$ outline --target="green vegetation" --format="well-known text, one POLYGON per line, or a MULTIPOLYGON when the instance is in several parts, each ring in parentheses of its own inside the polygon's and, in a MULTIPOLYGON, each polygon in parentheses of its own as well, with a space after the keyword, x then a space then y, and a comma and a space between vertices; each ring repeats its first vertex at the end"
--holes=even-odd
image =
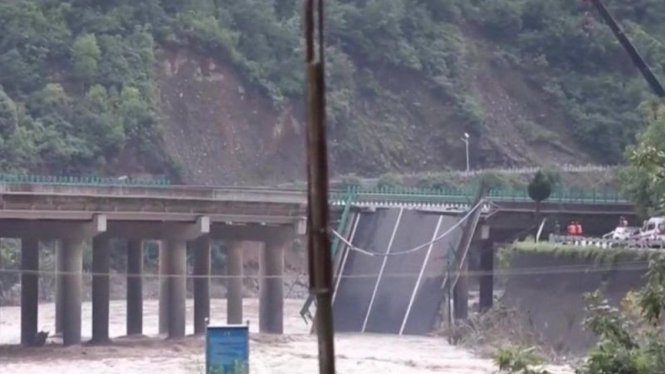
MULTIPOLYGON (((104 173, 120 154, 129 151, 140 164, 157 174, 174 168, 161 148, 160 113, 155 70, 156 52, 160 49, 188 49, 233 65, 248 83, 263 90, 277 107, 301 96, 303 87, 300 12, 299 3, 270 0, 146 0, 142 1, 17 0, 0 3, 0 169, 10 171, 48 171, 52 173, 104 173)), ((387 95, 381 88, 387 75, 406 73, 422 77, 453 107, 455 121, 482 133, 484 112, 467 87, 474 56, 491 54, 493 63, 524 72, 535 87, 540 87, 562 113, 572 132, 606 161, 618 161, 643 121, 635 108, 650 94, 605 26, 593 19, 590 28, 581 27, 588 9, 578 0, 415 0, 327 0, 327 40, 329 91, 329 122, 332 127, 353 129, 356 124, 349 112, 360 98, 387 95)), ((655 0, 608 0, 609 4, 659 75, 663 73, 665 50, 658 38, 665 34, 659 21, 665 14, 665 6, 655 0)))
POLYGON ((503 348, 499 349, 495 356, 495 362, 501 372, 515 374, 552 374, 548 371, 543 369, 537 369, 533 367, 542 364, 542 360, 538 355, 534 353, 534 348, 523 349, 515 347, 503 348))
POLYGON ((512 256, 520 255, 539 255, 551 257, 576 259, 582 262, 589 260, 593 260, 596 264, 609 263, 614 263, 618 260, 624 258, 628 258, 633 261, 657 259, 663 256, 660 252, 647 250, 639 251, 619 247, 615 248, 602 248, 594 246, 585 246, 565 245, 547 242, 540 242, 534 243, 530 237, 522 241, 517 241, 509 245, 502 247, 497 256, 501 268, 506 269, 510 266, 512 256))
MULTIPOLYGON (((665 359, 665 338, 662 333, 662 314, 665 309, 665 261, 662 257, 651 261, 645 284, 637 293, 629 294, 622 304, 623 311, 611 306, 599 290, 586 295, 587 307, 587 317, 584 323, 585 329, 593 333, 598 339, 596 346, 590 351, 580 367, 576 370, 576 374, 602 374, 615 373, 638 374, 652 374, 661 373, 665 359)), ((528 351, 517 348, 504 348, 497 354, 496 363, 503 372, 514 374, 540 373, 544 374, 549 372, 532 368, 540 362, 528 351)))
MULTIPOLYGON (((552 183, 548 177, 541 171, 539 170, 529 184, 527 188, 528 194, 530 198, 536 202, 536 216, 539 214, 541 202, 549 198, 552 192, 552 183)), ((536 217, 536 220, 539 221, 539 217, 536 217)))
MULTIPOLYGON (((637 108, 639 104, 651 96, 647 86, 605 24, 599 19, 594 8, 581 0, 551 0, 478 0, 478 19, 489 36, 502 47, 495 52, 495 64, 523 67, 533 84, 543 88, 566 116, 566 121, 577 138, 605 160, 619 162, 622 158, 624 148, 631 143, 642 124, 637 108)), ((665 14, 665 4, 650 0, 629 1, 625 0, 605 0, 607 6, 623 25, 628 34, 658 75, 663 76, 665 64, 665 46, 662 41, 665 34, 661 21, 665 14)))
POLYGON ((665 104, 655 102, 646 104, 641 107, 648 122, 648 126, 639 134, 638 145, 630 147, 626 153, 631 164, 623 170, 621 177, 622 185, 627 196, 637 203, 644 215, 651 215, 663 210, 665 206, 665 166, 665 104))

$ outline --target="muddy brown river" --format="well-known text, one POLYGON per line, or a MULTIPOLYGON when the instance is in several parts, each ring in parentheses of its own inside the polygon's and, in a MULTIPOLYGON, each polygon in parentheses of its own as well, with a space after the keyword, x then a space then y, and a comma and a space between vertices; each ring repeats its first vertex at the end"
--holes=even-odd
MULTIPOLYGON (((113 301, 111 305, 110 333, 114 338, 114 345, 99 347, 84 346, 64 348, 56 345, 31 349, 11 345, 20 341, 20 309, 15 307, 0 308, 0 345, 6 345, 0 348, 0 373, 25 374, 167 374, 204 374, 204 338, 190 337, 175 341, 166 341, 158 337, 158 302, 146 301, 144 305, 144 333, 150 337, 138 338, 122 338, 125 328, 125 301, 113 301)), ((413 374, 417 373, 476 374, 490 374, 496 371, 491 361, 479 357, 464 349, 448 345, 444 338, 361 334, 338 334, 336 340, 337 372, 343 374, 413 374)), ((251 338, 250 345, 250 369, 252 374, 279 374, 318 373, 317 348, 316 337, 308 333, 309 328, 297 314, 303 300, 287 300, 285 314, 285 334, 281 336, 258 335, 258 301, 246 298, 244 306, 245 317, 250 321, 251 338)), ((54 304, 41 304, 40 309, 40 329, 54 331, 54 304)), ((212 300, 212 324, 223 323, 226 307, 224 300, 212 300)), ((91 304, 86 302, 83 307, 83 335, 89 339, 91 329, 91 304)), ((193 332, 193 313, 190 299, 187 312, 188 334, 193 332)), ((573 373, 566 368, 552 367, 552 371, 557 374, 573 373)))

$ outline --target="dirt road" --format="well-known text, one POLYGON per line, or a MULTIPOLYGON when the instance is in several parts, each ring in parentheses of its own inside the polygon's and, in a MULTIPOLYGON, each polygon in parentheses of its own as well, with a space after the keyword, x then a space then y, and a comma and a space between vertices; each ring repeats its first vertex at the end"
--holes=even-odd
MULTIPOLYGON (((0 347, 0 372, 16 374, 153 374, 194 374, 203 373, 203 356, 204 339, 200 337, 190 337, 176 341, 165 341, 156 337, 158 329, 157 312, 157 301, 145 301, 144 322, 145 333, 153 338, 116 338, 112 346, 96 347, 85 346, 65 348, 54 346, 32 349, 10 346, 0 347)), ((459 374, 489 374, 495 372, 491 361, 479 358, 460 348, 449 346, 443 338, 425 337, 402 337, 387 335, 351 335, 341 334, 336 337, 337 366, 339 374, 375 374, 379 373, 414 374, 444 373, 459 374)), ((258 324, 258 304, 256 300, 245 300, 245 316, 250 320, 251 340, 250 346, 251 370, 252 374, 279 374, 318 373, 316 338, 308 333, 308 328, 297 313, 302 301, 289 299, 286 304, 285 336, 269 336, 257 334, 258 324)), ((18 308, 0 308, 0 344, 14 344, 19 341, 20 315, 18 308)), ((112 337, 120 337, 125 333, 125 302, 112 302, 110 328, 112 337)), ((54 309, 53 304, 40 305, 40 328, 53 331, 54 309)), ((224 323, 225 301, 213 299, 211 324, 224 323)), ((89 337, 91 329, 91 310, 88 302, 83 309, 83 335, 89 337)), ((192 308, 188 303, 188 333, 192 332, 192 308)), ((555 373, 567 373, 555 368, 555 373)))

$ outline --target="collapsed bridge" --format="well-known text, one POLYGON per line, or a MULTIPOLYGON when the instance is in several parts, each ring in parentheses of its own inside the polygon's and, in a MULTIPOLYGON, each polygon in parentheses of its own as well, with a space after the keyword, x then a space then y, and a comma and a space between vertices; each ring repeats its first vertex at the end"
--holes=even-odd
POLYGON ((333 300, 333 304, 336 330, 342 332, 357 332, 423 334, 428 333, 436 322, 443 299, 443 285, 453 249, 457 247, 462 231, 459 218, 453 216, 400 208, 394 208, 358 213, 352 221, 348 240, 354 247, 366 249, 369 254, 355 250, 349 245, 339 252, 337 260, 338 268, 337 284, 333 300), (420 251, 406 252, 423 244, 423 238, 430 240, 420 251))

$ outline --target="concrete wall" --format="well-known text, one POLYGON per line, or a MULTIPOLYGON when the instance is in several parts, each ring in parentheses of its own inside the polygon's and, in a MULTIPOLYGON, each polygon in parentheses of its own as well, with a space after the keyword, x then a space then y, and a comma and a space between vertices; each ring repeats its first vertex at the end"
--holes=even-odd
POLYGON ((585 317, 583 295, 601 288, 613 305, 617 306, 629 291, 643 286, 645 270, 625 269, 639 261, 646 265, 646 259, 634 253, 622 253, 615 256, 603 256, 598 253, 580 252, 542 252, 517 250, 511 254, 510 270, 515 272, 519 271, 527 274, 514 274, 506 275, 505 293, 502 299, 503 304, 522 312, 525 322, 533 327, 542 337, 543 343, 561 353, 568 354, 582 354, 595 343, 594 337, 583 329, 582 323, 585 317))

